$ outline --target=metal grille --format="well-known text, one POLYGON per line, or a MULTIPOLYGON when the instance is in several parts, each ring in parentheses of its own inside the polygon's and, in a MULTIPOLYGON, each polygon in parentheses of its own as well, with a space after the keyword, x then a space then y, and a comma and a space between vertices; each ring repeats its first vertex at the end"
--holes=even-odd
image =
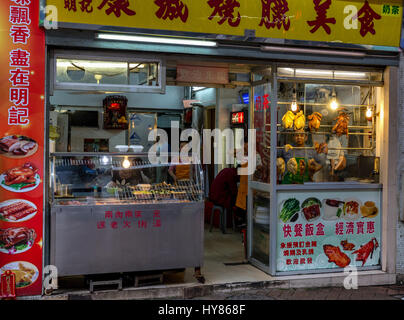
POLYGON ((191 202, 203 200, 203 193, 199 185, 189 180, 179 180, 176 184, 172 185, 164 182, 156 184, 148 185, 126 186, 115 192, 115 198, 121 202, 132 202, 134 201, 138 203, 175 202, 191 202))

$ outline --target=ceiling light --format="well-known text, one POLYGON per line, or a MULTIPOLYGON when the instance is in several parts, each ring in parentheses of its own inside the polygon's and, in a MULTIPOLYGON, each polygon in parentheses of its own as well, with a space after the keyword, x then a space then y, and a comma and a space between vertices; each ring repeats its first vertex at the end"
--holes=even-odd
POLYGON ((332 73, 331 71, 319 70, 300 69, 296 69, 296 76, 319 76, 332 78, 332 73))
POLYGON ((264 51, 280 52, 293 53, 304 53, 308 54, 327 55, 351 56, 354 57, 362 57, 367 56, 365 52, 350 51, 328 50, 309 49, 303 48, 282 47, 272 46, 261 46, 261 50, 264 51))
POLYGON ((190 39, 169 38, 157 37, 136 36, 132 35, 112 34, 107 34, 101 33, 103 34, 96 34, 96 39, 111 40, 125 41, 142 42, 152 43, 165 44, 173 44, 182 45, 197 46, 216 47, 217 43, 213 41, 198 40, 190 39))

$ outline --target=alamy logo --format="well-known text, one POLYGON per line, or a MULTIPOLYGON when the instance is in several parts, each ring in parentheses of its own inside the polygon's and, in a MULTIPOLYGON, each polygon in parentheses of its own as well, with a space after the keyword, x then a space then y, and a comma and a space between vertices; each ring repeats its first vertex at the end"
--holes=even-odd
POLYGON ((343 284, 345 289, 349 290, 352 289, 358 289, 358 277, 357 268, 354 266, 348 266, 344 268, 344 273, 346 276, 344 279, 343 284))

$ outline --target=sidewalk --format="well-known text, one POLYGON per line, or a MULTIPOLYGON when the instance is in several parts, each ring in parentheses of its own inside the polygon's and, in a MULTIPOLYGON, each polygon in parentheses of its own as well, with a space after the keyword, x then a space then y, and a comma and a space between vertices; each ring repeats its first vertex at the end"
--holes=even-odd
POLYGON ((122 290, 102 290, 91 293, 87 290, 83 291, 79 290, 56 294, 39 298, 45 300, 404 300, 404 283, 400 282, 390 285, 364 286, 359 286, 358 289, 352 289, 348 290, 341 286, 337 286, 300 288, 289 288, 280 286, 281 283, 269 282, 257 282, 253 283, 241 283, 210 285, 173 285, 169 286, 163 285, 152 286, 140 288, 125 288, 122 290))
POLYGON ((357 289, 348 290, 343 287, 311 288, 285 289, 280 289, 274 288, 254 290, 248 290, 241 292, 226 294, 220 294, 198 297, 194 297, 193 300, 400 300, 404 299, 404 285, 387 285, 385 286, 380 286, 360 287, 357 289))

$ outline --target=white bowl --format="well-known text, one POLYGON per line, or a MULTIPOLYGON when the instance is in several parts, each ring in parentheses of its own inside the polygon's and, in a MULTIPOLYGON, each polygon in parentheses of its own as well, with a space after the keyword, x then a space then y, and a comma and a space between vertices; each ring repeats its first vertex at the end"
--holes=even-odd
POLYGON ((141 145, 130 145, 129 148, 132 149, 133 152, 138 153, 142 151, 144 147, 141 145))
POLYGON ((127 145, 117 145, 114 147, 120 151, 118 152, 127 152, 129 148, 127 145))

